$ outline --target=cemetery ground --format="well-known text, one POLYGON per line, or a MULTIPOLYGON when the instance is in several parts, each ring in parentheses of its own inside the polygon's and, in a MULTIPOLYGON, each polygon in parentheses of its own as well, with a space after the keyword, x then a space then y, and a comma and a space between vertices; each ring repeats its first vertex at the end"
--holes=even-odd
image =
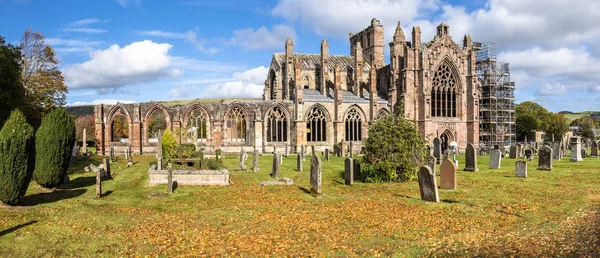
MULTIPOLYGON (((343 158, 332 157, 330 162, 323 161, 323 194, 319 199, 308 195, 310 155, 304 163, 304 172, 296 172, 296 156, 286 157, 281 168, 281 176, 295 180, 294 186, 259 186, 258 182, 270 180, 272 155, 260 157, 260 172, 237 172, 237 155, 225 156, 224 165, 232 171, 230 186, 178 186, 172 195, 167 195, 166 184, 147 188, 147 170, 154 155, 134 156, 134 165, 128 168, 123 157, 112 163, 113 179, 103 182, 103 198, 95 199, 95 172, 84 172, 83 167, 91 163, 101 164, 101 157, 94 157, 72 164, 69 171, 71 182, 60 186, 54 192, 44 190, 32 182, 21 205, 14 207, 0 207, 0 252, 4 257, 49 256, 271 256, 429 256, 500 256, 541 257, 552 256, 597 257, 600 253, 600 159, 587 158, 581 162, 569 162, 569 156, 554 162, 554 171, 537 171, 537 158, 528 164, 528 178, 515 178, 515 160, 503 158, 501 170, 488 170, 489 156, 478 156, 479 172, 463 172, 464 156, 459 156, 458 187, 455 191, 440 190, 441 203, 421 202, 418 182, 370 184, 358 182, 351 186, 343 185, 343 158)), ((250 168, 253 159, 249 158, 246 164, 250 168)), ((439 181, 439 164, 436 172, 439 181)))

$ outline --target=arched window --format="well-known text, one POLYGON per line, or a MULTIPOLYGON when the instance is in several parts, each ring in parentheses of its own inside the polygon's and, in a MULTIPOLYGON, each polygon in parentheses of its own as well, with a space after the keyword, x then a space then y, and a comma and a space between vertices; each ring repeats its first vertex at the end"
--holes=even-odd
POLYGON ((308 76, 304 76, 302 83, 304 89, 309 89, 310 81, 310 80, 308 76))
POLYGON ((314 108, 307 114, 307 141, 311 142, 320 141, 326 141, 327 121, 325 114, 323 110, 319 108, 314 108))
POLYGON ((432 100, 431 105, 431 117, 456 117, 456 81, 452 72, 447 64, 442 64, 434 74, 431 96, 432 100))
POLYGON ((226 127, 226 132, 225 136, 229 142, 246 142, 246 136, 247 120, 245 112, 239 107, 235 107, 229 111, 225 118, 226 127))
POLYGON ((271 69, 270 82, 270 100, 275 100, 276 98, 276 75, 274 71, 272 70, 271 69))
POLYGON ((362 139, 362 123, 361 116, 357 109, 353 108, 347 113, 346 117, 345 126, 345 134, 346 132, 345 140, 347 141, 361 141, 362 139))
POLYGON ((367 45, 365 46, 370 47, 371 43, 371 35, 369 31, 367 34, 367 45))
POLYGON ((190 112, 188 117, 187 126, 188 131, 190 135, 194 140, 194 142, 206 142, 207 136, 207 119, 201 109, 195 109, 190 112))
POLYGON ((287 142, 288 122, 287 117, 280 107, 274 107, 269 114, 267 120, 267 142, 287 142))
POLYGON ((128 142, 129 132, 129 127, 127 119, 124 115, 118 114, 114 116, 111 126, 111 142, 128 142))
POLYGON ((388 115, 389 114, 386 110, 382 109, 377 113, 375 120, 378 120, 388 115))

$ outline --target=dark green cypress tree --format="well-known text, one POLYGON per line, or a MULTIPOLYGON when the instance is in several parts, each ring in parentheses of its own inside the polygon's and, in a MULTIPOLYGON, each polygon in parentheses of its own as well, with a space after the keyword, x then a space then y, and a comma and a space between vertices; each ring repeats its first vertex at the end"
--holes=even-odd
POLYGON ((34 137, 34 130, 32 126, 28 124, 24 115, 18 110, 13 110, 9 118, 0 131, 0 200, 7 204, 14 205, 24 196, 30 183, 35 163, 34 158, 35 148, 34 137))
POLYGON ((36 134, 36 147, 34 179, 41 186, 47 188, 53 188, 59 185, 67 172, 75 141, 75 125, 73 117, 67 113, 64 108, 58 108, 51 111, 44 116, 36 134))

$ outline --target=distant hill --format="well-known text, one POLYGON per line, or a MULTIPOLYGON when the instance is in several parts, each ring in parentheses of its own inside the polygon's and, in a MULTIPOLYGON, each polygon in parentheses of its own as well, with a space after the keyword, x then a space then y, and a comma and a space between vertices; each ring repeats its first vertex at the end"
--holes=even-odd
POLYGON ((90 106, 68 106, 65 108, 67 112, 68 113, 76 117, 76 118, 89 115, 93 115, 94 113, 94 106, 92 105, 88 105, 90 106))
POLYGON ((560 111, 559 114, 564 114, 569 120, 573 120, 586 116, 590 116, 593 120, 598 121, 600 121, 600 112, 596 111, 586 111, 578 112, 564 111, 560 111))

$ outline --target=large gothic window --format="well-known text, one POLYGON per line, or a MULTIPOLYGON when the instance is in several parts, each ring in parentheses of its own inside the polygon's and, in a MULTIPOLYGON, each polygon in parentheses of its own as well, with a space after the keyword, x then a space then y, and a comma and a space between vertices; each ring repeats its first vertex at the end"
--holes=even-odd
POLYGON ((274 71, 272 70, 271 69, 270 82, 270 100, 275 100, 276 98, 276 83, 277 83, 276 79, 276 75, 274 71))
POLYGON ((307 141, 311 142, 320 141, 326 141, 327 121, 324 111, 320 108, 312 108, 308 114, 307 119, 307 141))
POLYGON ((226 132, 225 136, 226 136, 228 142, 246 142, 247 117, 243 109, 239 107, 235 107, 229 111, 225 118, 226 127, 226 132))
POLYGON ((362 123, 361 116, 357 109, 353 108, 347 113, 346 117, 345 126, 345 140, 348 141, 361 141, 362 139, 362 123))
POLYGON ((188 130, 192 139, 194 139, 194 142, 200 141, 201 142, 206 142, 207 136, 207 119, 201 109, 194 109, 189 113, 187 124, 188 130))
POLYGON ((267 142, 287 142, 288 125, 288 121, 286 115, 280 107, 274 107, 269 114, 267 120, 267 142))
POLYGON ((431 96, 432 101, 431 104, 431 117, 456 117, 456 81, 450 67, 446 64, 442 64, 434 74, 431 96))

